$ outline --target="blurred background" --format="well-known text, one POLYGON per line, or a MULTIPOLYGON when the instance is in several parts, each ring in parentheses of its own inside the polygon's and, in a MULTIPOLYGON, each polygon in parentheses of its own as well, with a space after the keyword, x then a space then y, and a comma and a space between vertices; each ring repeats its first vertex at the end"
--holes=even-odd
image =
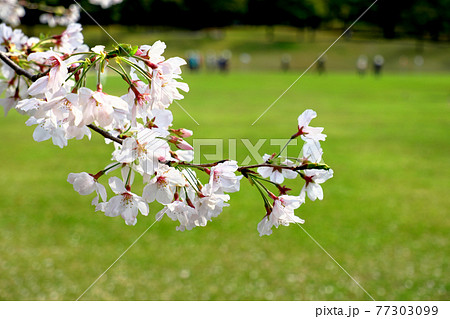
MULTIPOLYGON (((152 45, 158 39, 168 44, 164 57, 181 56, 187 60, 182 76, 191 89, 180 103, 187 112, 173 103, 174 126, 193 129, 195 138, 215 138, 224 140, 224 156, 232 157, 228 139, 236 139, 236 160, 241 161, 249 155, 241 139, 249 139, 254 145, 261 139, 267 139, 260 154, 276 152, 280 148, 268 142, 274 138, 288 138, 296 131, 296 117, 309 107, 319 112, 312 125, 325 127, 324 160, 334 169, 335 177, 324 184, 324 201, 306 202, 295 213, 307 221, 303 226, 376 300, 446 300, 450 299, 449 257, 449 193, 450 9, 448 0, 379 1, 263 116, 255 123, 258 118, 346 29, 372 2, 359 0, 246 0, 224 1, 178 0, 128 0, 104 10, 85 1, 78 1, 104 29, 106 33, 82 11, 80 21, 84 29, 85 42, 91 46, 102 44, 112 48, 115 42, 152 45)), ((241 192, 231 195, 230 207, 205 227, 182 233, 175 231, 176 224, 167 218, 154 225, 119 262, 83 296, 83 300, 371 300, 298 226, 280 227, 269 237, 260 238, 255 227, 266 213, 257 191, 243 179, 241 192)), ((161 207, 154 204, 148 217, 140 216, 135 227, 126 226, 121 218, 108 218, 94 211, 90 197, 79 196, 65 180, 70 172, 96 172, 109 163, 112 145, 105 145, 101 136, 93 136, 92 141, 72 141, 62 150, 48 142, 33 142, 33 127, 24 126, 26 118, 11 111, 7 117, 0 118, 4 138, 0 144, 0 300, 75 300, 154 220, 154 215, 161 207)), ((22 19, 21 29, 28 35, 59 33, 64 27, 50 28, 39 24, 39 15, 30 10, 22 19)), ((105 92, 121 96, 127 88, 113 75, 106 79, 105 92)), ((295 196, 302 184, 298 180, 289 182, 295 196)), ((73 1, 45 1, 52 5, 70 5, 73 1)), ((298 156, 300 147, 289 147, 289 155, 298 156)))
MULTIPOLYGON (((77 1, 89 14, 81 10, 80 23, 84 26, 86 43, 92 46, 99 43, 115 45, 113 38, 120 42, 136 44, 149 43, 157 39, 163 39, 172 54, 185 57, 194 71, 224 67, 235 70, 269 70, 286 69, 303 70, 313 61, 353 22, 373 3, 365 0, 280 0, 276 1, 260 0, 219 0, 215 1, 197 0, 125 0, 106 9, 91 3, 87 0, 77 1), (112 38, 97 26, 96 21, 103 26, 112 38)), ((346 71, 356 69, 360 57, 360 67, 364 68, 364 59, 369 69, 373 67, 375 55, 382 56, 383 69, 397 72, 422 71, 450 71, 448 55, 450 36, 450 4, 449 0, 415 1, 400 0, 393 2, 381 1, 372 7, 354 27, 350 29, 332 51, 317 64, 325 71, 346 71)), ((27 34, 38 34, 48 29, 39 27, 40 11, 29 10, 21 20, 27 34)), ((52 5, 71 5, 73 1, 45 1, 52 5)))

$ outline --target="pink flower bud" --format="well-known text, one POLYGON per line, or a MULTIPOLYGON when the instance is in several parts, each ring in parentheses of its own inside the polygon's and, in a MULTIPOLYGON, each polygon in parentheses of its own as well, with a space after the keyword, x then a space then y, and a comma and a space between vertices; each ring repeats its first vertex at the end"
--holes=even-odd
POLYGON ((171 129, 170 131, 177 135, 177 136, 182 137, 184 138, 189 137, 193 135, 193 132, 190 130, 182 128, 178 129, 171 129))
POLYGON ((180 130, 179 128, 180 134, 180 136, 184 138, 189 137, 193 135, 193 132, 192 131, 187 129, 181 128, 180 130))
POLYGON ((168 142, 172 143, 178 148, 184 150, 193 150, 193 147, 188 143, 181 138, 176 136, 170 136, 168 142))
POLYGON ((176 145, 179 149, 186 150, 193 150, 193 148, 190 144, 183 140, 182 140, 177 144, 176 145))

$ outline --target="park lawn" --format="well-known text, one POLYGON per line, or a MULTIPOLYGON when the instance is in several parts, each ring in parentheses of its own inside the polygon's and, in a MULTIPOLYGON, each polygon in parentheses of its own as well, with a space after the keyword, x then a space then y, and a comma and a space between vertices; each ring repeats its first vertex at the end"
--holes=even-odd
MULTIPOLYGON (((171 105, 175 126, 193 129, 196 138, 223 139, 225 145, 236 138, 237 158, 241 162, 248 154, 241 139, 247 139, 254 144, 260 139, 268 139, 261 149, 265 153, 277 152, 280 146, 270 145, 270 139, 288 138, 296 129, 296 117, 308 107, 319 112, 312 125, 325 127, 324 160, 334 169, 335 177, 324 184, 324 200, 306 203, 295 212, 306 221, 302 229, 295 225, 277 228, 270 237, 259 238, 256 226, 265 213, 257 191, 242 179, 241 193, 231 194, 230 206, 208 226, 181 233, 175 230, 176 223, 166 217, 151 228, 81 299, 86 300, 370 300, 369 296, 348 277, 307 234, 311 235, 375 300, 449 300, 448 258, 449 156, 449 75, 408 76, 387 74, 380 78, 360 78, 353 74, 305 75, 256 123, 251 125, 261 114, 300 74, 296 73, 241 73, 224 75, 203 73, 183 76, 192 89, 179 104, 197 121, 198 125, 176 104, 171 105)), ((93 135, 92 142, 71 140, 63 151, 49 142, 36 143, 32 138, 33 128, 24 126, 26 118, 11 111, 8 116, 0 119, 4 137, 0 147, 2 158, 0 178, 0 300, 76 300, 118 256, 154 222, 154 215, 160 207, 152 204, 149 217, 139 216, 136 227, 126 226, 121 218, 109 218, 95 212, 90 203, 92 196, 79 196, 65 180, 70 172, 86 171, 94 173, 109 163, 112 145, 105 145, 101 136, 93 135)), ((121 89, 117 78, 108 78, 105 91, 118 94, 121 89)), ((301 182, 290 182, 295 196, 300 190, 301 182)), ((289 155, 297 155, 299 148, 289 147, 289 155)), ((206 153, 212 153, 214 148, 204 148, 206 153)), ((223 156, 230 157, 227 147, 223 156)))

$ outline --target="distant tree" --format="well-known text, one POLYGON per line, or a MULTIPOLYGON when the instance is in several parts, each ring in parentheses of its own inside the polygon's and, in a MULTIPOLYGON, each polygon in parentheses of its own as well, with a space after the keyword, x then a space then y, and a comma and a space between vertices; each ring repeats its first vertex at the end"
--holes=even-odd
MULTIPOLYGON (((114 23, 124 25, 151 25, 180 27, 195 30, 211 27, 220 27, 239 23, 254 25, 266 25, 268 38, 273 38, 273 26, 281 24, 294 26, 299 28, 308 27, 312 29, 317 29, 325 22, 336 21, 341 22, 343 27, 350 25, 363 12, 372 4, 374 0, 217 0, 125 0, 120 4, 105 10, 98 6, 90 4, 88 0, 78 0, 79 4, 101 25, 106 25, 114 23)), ((380 28, 385 38, 394 38, 401 34, 411 35, 419 39, 430 37, 434 40, 439 40, 444 33, 450 38, 450 0, 398 0, 394 1, 378 1, 364 16, 360 21, 380 28)), ((73 0, 29 0, 33 3, 44 3, 54 6, 62 5, 66 7, 73 4, 73 0)), ((31 11, 23 19, 22 23, 28 25, 39 24, 40 13, 31 11)), ((80 21, 83 25, 96 23, 82 11, 80 21)))
POLYGON ((433 40, 439 40, 440 34, 450 32, 450 0, 413 0, 410 10, 402 13, 402 24, 406 32, 415 36, 416 38, 421 39, 428 34, 433 40))
POLYGON ((248 0, 248 7, 245 19, 245 23, 256 25, 263 25, 267 26, 267 34, 269 38, 273 38, 273 26, 278 24, 285 25, 289 25, 297 27, 310 27, 315 29, 319 27, 322 18, 316 13, 316 7, 313 1, 309 0, 280 0, 276 1, 264 0, 248 0))

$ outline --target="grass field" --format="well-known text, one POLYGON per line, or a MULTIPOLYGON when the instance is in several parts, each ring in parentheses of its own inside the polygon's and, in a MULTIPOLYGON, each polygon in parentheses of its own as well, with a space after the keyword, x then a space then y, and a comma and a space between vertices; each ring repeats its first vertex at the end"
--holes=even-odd
MULTIPOLYGON (((191 90, 181 104, 200 125, 195 124, 175 103, 171 108, 175 116, 175 127, 193 128, 196 138, 210 138, 237 139, 237 159, 242 160, 247 154, 240 139, 248 139, 254 143, 259 139, 287 138, 295 131, 296 117, 306 108, 314 108, 319 113, 312 125, 325 127, 324 159, 335 170, 335 177, 324 184, 325 199, 321 202, 307 202, 296 214, 305 219, 304 229, 313 237, 377 300, 446 300, 450 299, 449 257, 449 136, 449 75, 411 76, 387 74, 380 78, 360 78, 352 74, 306 75, 255 124, 251 125, 266 108, 298 77, 299 73, 258 73, 202 74, 185 74, 191 90)), ((231 206, 206 227, 182 233, 174 231, 176 224, 167 218, 156 224, 83 296, 82 300, 368 300, 368 296, 296 225, 279 228, 269 237, 260 238, 255 227, 265 213, 257 191, 242 180, 242 192, 232 195, 231 206)), ((96 172, 109 162, 111 148, 97 135, 90 141, 71 141, 63 151, 49 142, 37 143, 32 140, 33 128, 24 126, 25 118, 12 111, 6 118, 0 118, 3 135, 0 151, 2 162, 0 172, 0 300, 75 300, 153 221, 159 206, 151 206, 153 212, 146 218, 141 215, 135 227, 126 226, 121 218, 108 218, 92 210, 90 196, 80 197, 65 180, 70 172, 96 172)), ((262 148, 263 152, 274 152, 279 148, 266 142, 262 148)), ((117 79, 109 79, 110 92, 118 92, 117 79)), ((296 155, 296 148, 290 148, 290 152, 296 155)))

